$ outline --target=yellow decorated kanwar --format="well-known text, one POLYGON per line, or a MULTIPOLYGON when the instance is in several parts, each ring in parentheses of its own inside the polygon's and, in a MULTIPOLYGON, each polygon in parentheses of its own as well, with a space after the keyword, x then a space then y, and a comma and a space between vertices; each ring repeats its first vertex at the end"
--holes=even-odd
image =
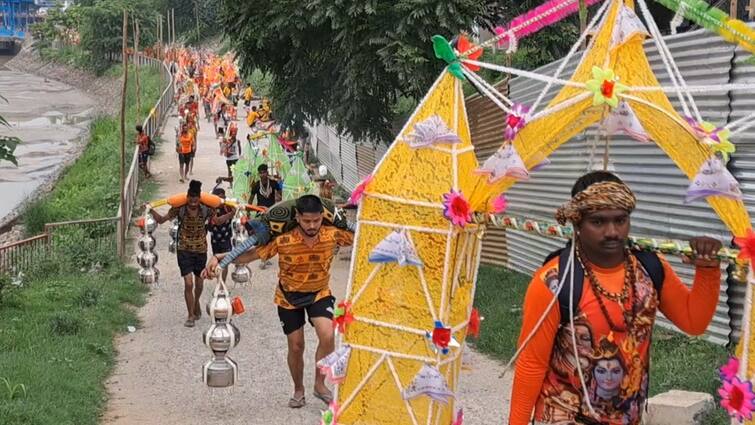
POLYGON ((346 299, 352 303, 351 310, 355 318, 342 340, 352 348, 346 379, 338 388, 339 424, 450 424, 455 412, 455 401, 444 404, 420 397, 407 401, 402 398, 402 390, 408 386, 425 364, 436 367, 454 393, 458 386, 463 346, 451 348, 445 355, 433 349, 425 331, 432 332, 436 319, 451 328, 456 341, 464 342, 474 294, 481 242, 478 226, 455 227, 443 215, 443 195, 453 189, 468 193, 478 180, 471 172, 478 166, 471 141, 460 81, 444 71, 376 169, 360 206, 355 244, 346 299), (369 263, 367 254, 394 230, 404 230, 423 263, 423 267, 369 263), (407 141, 416 124, 434 115, 439 117, 460 137, 461 143, 417 148, 410 147, 407 141))

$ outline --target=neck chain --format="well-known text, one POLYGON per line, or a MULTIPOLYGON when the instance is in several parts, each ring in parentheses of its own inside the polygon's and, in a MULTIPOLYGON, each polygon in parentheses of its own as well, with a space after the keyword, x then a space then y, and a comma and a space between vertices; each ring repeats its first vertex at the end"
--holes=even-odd
POLYGON ((272 192, 272 188, 269 177, 267 180, 267 184, 265 185, 264 186, 262 180, 260 180, 259 190, 259 194, 266 198, 268 198, 272 192))
POLYGON ((630 289, 637 295, 635 266, 632 260, 630 251, 626 249, 625 256, 625 271, 622 291, 618 294, 609 292, 601 285, 590 266, 590 263, 583 259, 577 244, 576 251, 576 256, 582 266, 594 292, 602 313, 608 324, 611 331, 609 334, 609 340, 613 340, 613 332, 631 332, 634 328, 635 313, 630 298, 630 289), (604 297, 619 304, 622 309, 625 323, 624 327, 619 327, 614 323, 609 314, 603 299, 604 297))

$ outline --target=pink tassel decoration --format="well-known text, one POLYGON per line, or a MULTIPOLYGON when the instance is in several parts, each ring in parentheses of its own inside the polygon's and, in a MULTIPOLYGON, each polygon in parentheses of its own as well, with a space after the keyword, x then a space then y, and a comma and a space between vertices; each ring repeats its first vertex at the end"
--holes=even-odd
MULTIPOLYGON (((543 28, 554 24, 579 11, 579 0, 551 0, 513 19, 507 27, 515 36, 519 40, 526 36, 537 32, 543 28)), ((495 29, 496 34, 501 35, 507 32, 506 28, 500 26, 495 29)), ((601 0, 585 0, 588 7, 600 2, 601 0)), ((502 41, 510 37, 506 36, 499 41, 499 46, 503 44, 502 41)))

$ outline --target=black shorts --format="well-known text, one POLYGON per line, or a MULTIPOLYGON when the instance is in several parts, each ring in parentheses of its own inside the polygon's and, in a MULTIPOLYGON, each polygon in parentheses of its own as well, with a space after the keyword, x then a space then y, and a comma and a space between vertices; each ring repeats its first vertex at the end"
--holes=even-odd
POLYGON ((213 254, 213 255, 230 252, 232 248, 232 245, 230 240, 226 240, 216 243, 215 242, 211 243, 213 254))
POLYGON ((230 167, 231 167, 237 163, 238 159, 233 159, 235 160, 226 160, 227 167, 230 169, 230 167))
POLYGON ((206 265, 207 261, 207 253, 199 253, 180 250, 177 253, 177 260, 181 276, 184 277, 193 273, 194 275, 199 276, 206 265))
POLYGON ((147 164, 149 158, 149 154, 148 151, 143 151, 145 152, 141 152, 138 154, 138 158, 139 164, 147 164))
POLYGON ((308 306, 297 309, 286 309, 278 306, 278 314, 284 334, 288 335, 303 327, 305 323, 305 310, 310 325, 314 326, 312 322, 312 318, 317 317, 332 319, 335 299, 333 296, 328 296, 308 306))
POLYGON ((179 163, 184 165, 189 163, 195 154, 192 151, 191 153, 183 154, 184 153, 179 153, 179 163))

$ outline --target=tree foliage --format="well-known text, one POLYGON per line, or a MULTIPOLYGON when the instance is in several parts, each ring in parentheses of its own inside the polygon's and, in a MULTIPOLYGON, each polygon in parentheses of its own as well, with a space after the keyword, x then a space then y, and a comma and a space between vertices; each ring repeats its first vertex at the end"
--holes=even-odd
POLYGON ((396 0, 391 2, 374 0, 329 1, 315 0, 282 0, 268 3, 262 8, 258 3, 224 0, 221 9, 221 23, 245 73, 257 68, 273 75, 272 93, 276 119, 299 129, 305 121, 315 122, 325 120, 358 139, 390 140, 392 126, 396 113, 394 106, 400 97, 421 98, 445 64, 434 58, 430 37, 436 33, 451 37, 462 31, 471 31, 476 25, 487 27, 494 23, 498 7, 496 2, 468 0, 396 0))

